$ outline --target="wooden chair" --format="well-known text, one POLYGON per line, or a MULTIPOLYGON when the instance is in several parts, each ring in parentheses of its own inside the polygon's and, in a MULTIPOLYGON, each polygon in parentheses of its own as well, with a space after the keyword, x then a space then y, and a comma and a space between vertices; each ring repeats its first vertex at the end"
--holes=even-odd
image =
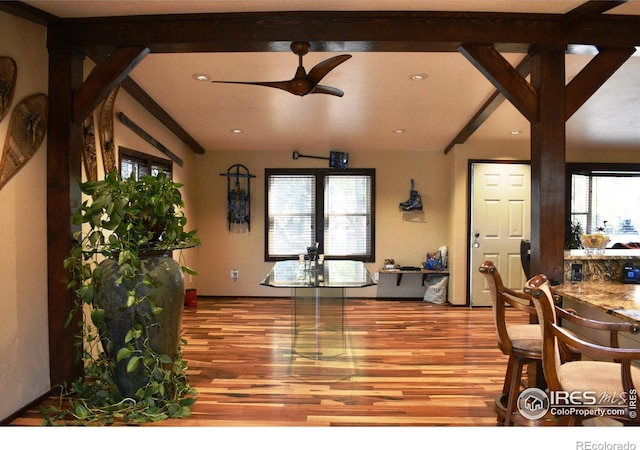
POLYGON ((484 275, 491 294, 492 310, 497 336, 498 347, 505 355, 509 357, 501 395, 495 401, 499 409, 503 402, 506 398, 506 407, 503 424, 507 426, 512 425, 512 416, 516 409, 516 403, 521 387, 526 386, 522 379, 524 365, 542 361, 542 334, 539 324, 522 324, 508 325, 506 318, 506 304, 529 315, 536 315, 535 309, 531 304, 531 296, 510 289, 504 286, 498 270, 492 261, 485 261, 478 270, 484 275))
MULTIPOLYGON (((523 292, 530 294, 537 312, 543 337, 542 360, 545 379, 550 392, 594 392, 597 399, 606 398, 601 396, 618 396, 635 392, 634 381, 640 382, 640 368, 631 365, 631 360, 640 360, 640 349, 620 349, 618 343, 618 332, 638 333, 640 328, 637 324, 625 322, 604 322, 583 318, 557 307, 554 302, 549 280, 543 275, 537 275, 528 281, 523 292), (610 331, 610 341, 608 346, 591 343, 579 338, 558 324, 560 317, 581 327, 610 331), (590 359, 567 361, 563 356, 568 348, 578 349, 583 355, 587 355, 590 359)), ((612 416, 612 418, 639 424, 638 418, 633 413, 626 417, 612 416)), ((569 424, 576 424, 581 415, 571 415, 569 424)))

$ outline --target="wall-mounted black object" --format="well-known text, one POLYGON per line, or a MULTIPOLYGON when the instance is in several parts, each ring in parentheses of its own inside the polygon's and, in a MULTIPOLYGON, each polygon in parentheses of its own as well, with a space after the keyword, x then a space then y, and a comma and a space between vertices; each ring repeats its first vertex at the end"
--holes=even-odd
POLYGON ((229 167, 226 173, 221 173, 220 176, 227 176, 227 212, 228 226, 230 231, 232 223, 239 224, 247 223, 250 232, 250 179, 256 176, 251 174, 246 166, 240 164, 236 164, 229 167), (231 178, 236 178, 232 188, 231 178), (240 186, 244 183, 244 189, 240 186))
POLYGON ((297 151, 293 151, 293 159, 296 160, 302 157, 305 158, 324 159, 329 160, 329 167, 333 168, 342 169, 346 169, 348 164, 349 154, 350 153, 346 152, 330 151, 330 157, 323 157, 307 155, 302 155, 297 151))
POLYGON ((640 267, 636 266, 632 264, 625 264, 622 271, 622 282, 626 284, 640 284, 640 267))
POLYGON ((417 190, 415 190, 415 185, 413 179, 411 179, 411 184, 410 195, 409 199, 403 202, 398 206, 404 211, 418 211, 422 210, 422 204, 421 197, 417 190))
POLYGON ((573 263, 572 265, 571 263, 571 281, 582 281, 583 277, 583 269, 582 264, 577 264, 573 263))

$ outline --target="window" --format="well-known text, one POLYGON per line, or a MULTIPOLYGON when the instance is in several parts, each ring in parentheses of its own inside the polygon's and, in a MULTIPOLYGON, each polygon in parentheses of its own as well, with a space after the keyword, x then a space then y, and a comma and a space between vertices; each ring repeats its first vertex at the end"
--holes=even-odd
POLYGON ((581 223, 584 233, 592 233, 603 227, 611 240, 610 244, 634 242, 640 242, 640 166, 636 164, 567 164, 568 185, 567 192, 570 197, 570 208, 568 220, 572 223, 581 223))
POLYGON ((123 147, 119 147, 120 174, 123 179, 129 178, 133 175, 136 179, 140 176, 150 174, 154 176, 161 172, 165 172, 172 180, 172 161, 151 156, 138 151, 123 147))
POLYGON ((266 186, 265 243, 265 260, 291 259, 307 252, 307 247, 319 244, 319 252, 324 254, 327 259, 337 258, 371 261, 375 261, 375 216, 374 212, 375 198, 375 169, 352 169, 345 171, 318 170, 265 169, 266 186))

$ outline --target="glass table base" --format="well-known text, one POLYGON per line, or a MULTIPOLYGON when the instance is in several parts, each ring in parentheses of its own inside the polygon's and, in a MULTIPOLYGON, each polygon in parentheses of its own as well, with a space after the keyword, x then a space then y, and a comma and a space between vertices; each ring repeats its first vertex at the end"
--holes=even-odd
POLYGON ((335 358, 346 353, 345 332, 345 313, 344 309, 345 293, 343 288, 311 287, 313 288, 292 288, 293 311, 292 332, 292 351, 297 354, 313 360, 335 358))

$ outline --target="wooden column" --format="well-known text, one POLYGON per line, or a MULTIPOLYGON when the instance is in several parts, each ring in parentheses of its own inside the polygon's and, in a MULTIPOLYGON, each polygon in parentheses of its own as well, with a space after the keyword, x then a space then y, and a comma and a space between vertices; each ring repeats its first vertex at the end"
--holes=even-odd
POLYGON ((537 92, 538 104, 538 119, 531 122, 531 274, 544 273, 554 283, 560 283, 563 278, 564 247, 565 203, 565 150, 566 146, 565 125, 565 49, 557 47, 539 47, 530 51, 531 65, 531 83, 537 92))
POLYGON ((73 229, 70 222, 71 212, 80 205, 81 197, 77 184, 81 176, 82 126, 72 123, 74 91, 83 81, 83 57, 66 50, 56 50, 49 54, 49 121, 47 143, 47 228, 48 250, 48 297, 50 361, 50 376, 52 386, 63 381, 70 381, 82 372, 80 365, 74 363, 74 347, 77 319, 67 327, 63 326, 73 306, 74 295, 68 291, 63 280, 69 276, 63 266, 63 261, 70 253, 73 229))

